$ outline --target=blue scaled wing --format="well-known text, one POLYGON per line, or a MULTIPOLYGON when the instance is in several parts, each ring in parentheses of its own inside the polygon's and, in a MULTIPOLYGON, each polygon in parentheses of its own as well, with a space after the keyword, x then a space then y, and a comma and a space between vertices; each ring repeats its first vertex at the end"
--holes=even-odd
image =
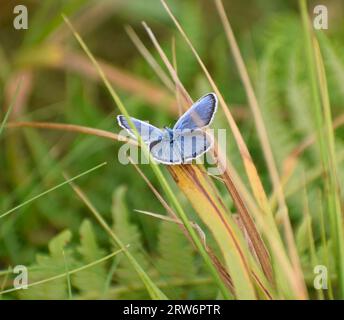
POLYGON ((182 132, 176 133, 172 141, 168 139, 164 138, 160 141, 155 141, 150 144, 150 151, 154 159, 158 162, 170 165, 177 164, 188 163, 206 153, 212 146, 212 139, 209 134, 201 130, 189 131, 191 130, 182 132))
POLYGON ((178 120, 172 130, 191 130, 200 129, 208 126, 212 121, 214 116, 217 109, 217 96, 213 93, 209 93, 201 98, 191 106, 189 110, 184 113, 178 120))
MULTIPOLYGON (((163 137, 163 132, 159 129, 154 126, 151 125, 146 122, 130 117, 132 118, 130 118, 137 130, 142 139, 145 143, 149 143, 153 141, 159 140, 163 137)), ((136 138, 135 133, 134 133, 125 117, 122 115, 118 115, 117 118, 118 124, 129 133, 132 137, 136 138)))
POLYGON ((182 160, 183 163, 187 163, 199 157, 209 150, 212 146, 212 139, 209 134, 201 130, 197 130, 195 131, 191 131, 182 133, 179 137, 177 134, 175 138, 178 143, 182 160))

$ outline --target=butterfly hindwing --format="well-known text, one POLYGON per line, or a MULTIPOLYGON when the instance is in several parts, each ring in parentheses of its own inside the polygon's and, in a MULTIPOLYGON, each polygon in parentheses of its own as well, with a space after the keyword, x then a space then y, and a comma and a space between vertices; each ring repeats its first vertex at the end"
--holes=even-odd
POLYGON ((182 162, 185 163, 189 162, 192 160, 197 158, 209 150, 212 145, 212 141, 210 136, 205 131, 199 130, 193 130, 195 131, 190 131, 182 133, 182 131, 179 136, 177 133, 175 138, 180 149, 180 153, 182 156, 182 162))
POLYGON ((154 159, 161 163, 168 164, 174 164, 187 163, 199 157, 203 154, 209 150, 212 145, 212 141, 210 136, 205 132, 201 130, 195 130, 191 131, 189 130, 185 132, 181 131, 174 132, 173 142, 172 140, 165 136, 162 140, 152 142, 150 145, 150 151, 154 159))
POLYGON ((174 140, 172 144, 169 139, 163 139, 159 141, 155 141, 150 144, 150 151, 153 158, 158 162, 166 164, 178 164, 182 163, 182 157, 180 147, 174 140))

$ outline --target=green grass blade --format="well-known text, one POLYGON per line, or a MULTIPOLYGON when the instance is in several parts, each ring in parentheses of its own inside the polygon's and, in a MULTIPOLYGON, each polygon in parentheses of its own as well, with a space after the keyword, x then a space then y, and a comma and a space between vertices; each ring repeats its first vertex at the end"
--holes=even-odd
POLYGON ((310 83, 312 99, 312 105, 316 117, 317 135, 322 163, 325 171, 324 188, 326 191, 326 200, 328 208, 328 216, 330 223, 330 229, 333 242, 333 251, 336 263, 336 268, 339 281, 338 281, 340 296, 344 299, 344 238, 343 221, 339 191, 339 184, 337 176, 337 163, 335 153, 335 143, 329 98, 328 93, 326 77, 322 60, 321 53, 316 38, 312 33, 307 10, 307 0, 299 0, 299 4, 304 28, 306 57, 308 68, 308 74, 310 83))
POLYGON ((20 204, 0 215, 0 219, 3 218, 13 212, 30 203, 47 194, 63 186, 68 184, 73 181, 81 177, 98 169, 102 167, 108 163, 105 162, 103 163, 98 165, 76 176, 72 177, 72 178, 57 185, 33 197, 20 204))
MULTIPOLYGON (((109 259, 110 259, 119 253, 123 251, 123 249, 120 249, 102 258, 83 266, 69 271, 69 275, 82 271, 88 268, 92 267, 109 259)), ((48 282, 67 277, 67 272, 61 274, 45 279, 32 283, 28 284, 28 288, 42 284, 48 282)), ((13 288, 5 290, 4 290, 0 292, 0 295, 7 293, 13 292, 22 289, 20 288, 13 288)))
MULTIPOLYGON (((329 250, 326 235, 326 229, 324 215, 324 211, 322 205, 322 198, 320 192, 319 193, 319 201, 318 201, 320 212, 320 235, 321 241, 323 248, 323 254, 322 258, 328 267, 328 274, 331 274, 331 269, 329 255, 329 250)), ((334 299, 333 286, 331 277, 328 277, 328 290, 327 294, 329 299, 333 300, 334 299)))
POLYGON ((5 116, 2 122, 1 121, 0 130, 0 137, 1 135, 6 123, 7 123, 9 117, 15 104, 16 99, 21 85, 22 80, 20 79, 17 85, 13 99, 5 114, 5 116))
POLYGON ((69 300, 72 300, 73 298, 72 291, 72 287, 71 283, 70 274, 68 267, 66 256, 64 250, 63 252, 64 262, 66 273, 67 284, 68 290, 68 294, 69 300))

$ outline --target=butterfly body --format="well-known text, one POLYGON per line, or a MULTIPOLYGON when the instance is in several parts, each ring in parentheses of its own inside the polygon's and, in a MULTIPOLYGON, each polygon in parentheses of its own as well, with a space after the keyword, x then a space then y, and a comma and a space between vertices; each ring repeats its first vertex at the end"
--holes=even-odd
POLYGON ((167 131, 168 139, 170 140, 170 144, 173 144, 173 138, 174 136, 173 129, 166 127, 164 127, 165 131, 166 133, 167 131))
MULTIPOLYGON (((165 127, 162 129, 157 128, 143 121, 133 118, 131 120, 142 140, 149 146, 149 150, 155 160, 161 163, 170 165, 177 164, 188 163, 202 155, 210 149, 212 145, 212 141, 210 137, 204 130, 212 121, 217 108, 217 99, 215 94, 211 93, 201 98, 188 109, 177 121, 173 128, 165 127)), ((129 134, 135 138, 137 138, 124 116, 120 115, 117 118, 119 124, 122 128, 126 129, 129 134)))

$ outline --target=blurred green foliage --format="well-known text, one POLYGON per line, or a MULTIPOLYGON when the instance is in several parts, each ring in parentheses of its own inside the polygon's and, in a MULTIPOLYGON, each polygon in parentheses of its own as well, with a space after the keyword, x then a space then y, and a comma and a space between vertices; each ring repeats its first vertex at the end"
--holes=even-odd
MULTIPOLYGON (((70 123, 118 132, 115 116, 118 112, 103 85, 69 68, 54 65, 59 49, 82 53, 60 16, 62 12, 69 16, 96 57, 121 70, 125 70, 133 79, 143 80, 173 97, 163 86, 151 68, 138 52, 125 32, 124 25, 131 25, 159 62, 159 58, 140 24, 145 20, 156 34, 168 56, 172 59, 172 41, 176 41, 177 68, 181 80, 194 99, 209 91, 210 87, 193 56, 174 27, 158 0, 110 1, 72 0, 22 1, 29 9, 29 30, 15 30, 12 25, 14 1, 4 0, 0 14, 0 96, 3 116, 13 94, 13 87, 19 78, 25 79, 9 121, 29 120, 70 123)), ((164 209, 132 166, 122 166, 116 157, 120 144, 94 137, 58 131, 7 128, 0 138, 0 214, 31 197, 63 181, 62 172, 75 175, 105 161, 107 166, 76 181, 124 242, 132 245, 132 252, 146 270, 170 298, 216 298, 216 291, 190 243, 175 225, 160 221, 133 211, 139 209, 164 214, 164 209)), ((256 91, 278 166, 281 172, 284 159, 305 138, 314 132, 314 118, 309 107, 310 99, 306 81, 301 25, 296 1, 236 1, 224 2, 256 91)), ((65 267, 60 249, 64 248, 71 269, 103 257, 113 249, 106 234, 93 220, 87 220, 89 212, 67 185, 0 220, 0 269, 22 264, 41 268, 32 273, 32 281, 49 277, 65 271, 65 267)), ((271 190, 269 179, 244 92, 221 25, 212 1, 188 0, 184 1, 170 0, 169 4, 212 74, 225 98, 229 102, 267 190, 271 190)), ((73 291, 82 298, 149 298, 126 259, 120 255, 110 263, 97 265, 72 277, 73 291)), ((334 118, 343 113, 344 47, 344 13, 342 0, 330 0, 328 4, 330 16, 330 27, 321 40, 328 76, 331 104, 334 118)), ((311 173, 319 169, 319 151, 313 146, 302 157, 296 172, 286 187, 287 201, 294 228, 301 226, 297 239, 302 254, 308 256, 309 252, 304 250, 303 199, 297 191, 311 173)), ((176 115, 166 111, 168 107, 162 100, 161 108, 122 88, 117 88, 131 115, 162 127, 174 122, 176 115)), ((8 298, 68 298, 67 281, 59 280, 53 283, 38 286, 23 293, 7 295, 8 298)), ((306 186, 317 248, 321 252, 318 193, 319 185, 316 180, 306 186)), ((230 133, 227 153, 240 173, 244 173, 230 133)), ((344 129, 340 128, 336 131, 338 153, 343 156, 344 129)), ((217 116, 214 126, 220 128, 227 126, 224 117, 217 116)), ((156 181, 148 167, 140 167, 155 186, 156 181)), ((340 181, 344 180, 344 169, 340 164, 340 181)), ((189 209, 191 219, 198 220, 189 209)), ((190 207, 182 197, 185 207, 190 207)), ((230 203, 227 195, 223 200, 230 203)))

